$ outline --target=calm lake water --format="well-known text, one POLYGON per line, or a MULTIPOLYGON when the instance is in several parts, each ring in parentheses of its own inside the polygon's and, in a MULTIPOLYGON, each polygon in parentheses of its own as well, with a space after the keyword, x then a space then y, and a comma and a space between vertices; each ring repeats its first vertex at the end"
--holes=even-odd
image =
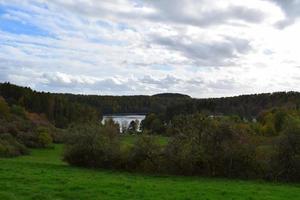
POLYGON ((139 122, 139 126, 138 129, 140 129, 140 124, 143 119, 145 119, 145 115, 129 114, 131 115, 104 115, 102 121, 103 125, 106 120, 111 119, 113 120, 120 125, 120 132, 122 132, 122 128, 124 127, 128 128, 129 125, 131 121, 133 121, 137 120, 139 122))

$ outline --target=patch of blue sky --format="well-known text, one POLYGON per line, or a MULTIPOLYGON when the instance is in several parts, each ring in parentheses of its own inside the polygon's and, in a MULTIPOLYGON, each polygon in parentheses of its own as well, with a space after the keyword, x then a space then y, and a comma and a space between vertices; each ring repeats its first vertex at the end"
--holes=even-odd
POLYGON ((7 10, 5 9, 3 5, 2 7, 0 3, 0 16, 6 13, 5 11, 7 10))
POLYGON ((45 30, 30 23, 21 21, 13 18, 9 18, 3 17, 6 15, 4 14, 9 14, 9 11, 16 11, 27 12, 23 10, 22 9, 9 6, 1 6, 0 4, 0 30, 11 33, 16 34, 20 34, 34 36, 50 36, 50 33, 45 30))
POLYGON ((40 28, 30 24, 24 23, 17 21, 4 19, 0 19, 0 28, 2 31, 16 34, 20 34, 34 36, 50 36, 50 34, 46 31, 40 28))

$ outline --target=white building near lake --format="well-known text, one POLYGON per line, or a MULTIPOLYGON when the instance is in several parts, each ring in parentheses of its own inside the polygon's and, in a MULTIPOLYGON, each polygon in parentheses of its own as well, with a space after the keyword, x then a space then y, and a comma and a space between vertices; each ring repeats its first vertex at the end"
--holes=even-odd
POLYGON ((111 119, 115 122, 119 124, 120 128, 120 132, 124 131, 123 130, 123 128, 128 128, 131 121, 138 121, 138 130, 140 130, 140 127, 141 121, 145 119, 145 115, 137 115, 133 114, 131 115, 104 115, 101 123, 104 124, 106 120, 111 119))

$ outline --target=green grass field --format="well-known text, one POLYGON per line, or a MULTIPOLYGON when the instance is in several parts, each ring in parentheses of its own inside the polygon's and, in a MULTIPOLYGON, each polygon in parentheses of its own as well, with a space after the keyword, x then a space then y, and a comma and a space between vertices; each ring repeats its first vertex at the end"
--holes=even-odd
MULTIPOLYGON (((122 145, 132 146, 138 138, 140 136, 132 135, 122 135, 121 138, 121 142, 124 144, 122 145)), ((156 135, 158 136, 153 136, 155 137, 156 137, 156 138, 161 145, 165 145, 167 144, 169 139, 168 137, 160 136, 156 135)))
POLYGON ((61 161, 62 145, 55 145, 55 149, 33 150, 31 155, 10 159, 0 159, 0 200, 30 199, 35 200, 58 200, 62 199, 75 200, 83 200, 146 199, 167 199, 174 200, 178 199, 217 200, 255 200, 300 200, 300 185, 275 184, 271 183, 218 179, 213 179, 194 177, 156 176, 151 176, 103 170, 94 170, 78 168, 69 166, 61 161))

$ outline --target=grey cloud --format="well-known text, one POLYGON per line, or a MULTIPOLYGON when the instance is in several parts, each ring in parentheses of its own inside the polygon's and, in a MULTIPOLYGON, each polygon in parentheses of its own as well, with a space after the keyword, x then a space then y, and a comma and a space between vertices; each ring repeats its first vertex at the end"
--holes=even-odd
POLYGON ((162 78, 155 79, 150 76, 145 76, 138 79, 134 79, 130 78, 125 80, 119 80, 116 78, 107 78, 99 80, 95 80, 92 82, 82 77, 78 76, 74 76, 66 74, 60 73, 45 73, 42 75, 43 81, 44 88, 50 88, 54 91, 61 90, 75 91, 79 91, 83 89, 86 91, 91 91, 92 93, 103 94, 141 94, 146 91, 150 85, 153 91, 162 92, 168 89, 172 89, 172 86, 176 85, 187 82, 174 76, 168 75, 162 78))
POLYGON ((251 47, 248 40, 236 38, 226 37, 225 36, 223 41, 204 42, 190 41, 189 43, 185 42, 183 37, 164 37, 156 35, 152 35, 152 41, 157 44, 167 47, 168 49, 177 51, 182 53, 186 57, 192 60, 196 65, 205 66, 225 66, 230 64, 234 64, 232 61, 233 58, 237 58, 240 54, 244 54, 250 51, 251 47))
POLYGON ((213 8, 211 9, 206 9, 205 5, 208 5, 212 2, 205 0, 199 0, 194 2, 187 0, 172 0, 172 2, 165 0, 155 1, 149 0, 145 0, 147 4, 156 8, 158 12, 149 17, 154 20, 161 21, 167 21, 177 23, 181 23, 188 24, 196 26, 208 26, 212 25, 221 24, 227 21, 232 20, 239 20, 253 23, 257 23, 262 22, 265 16, 263 12, 259 10, 249 8, 240 6, 235 6, 231 5, 224 9, 213 8))
POLYGON ((237 84, 234 79, 220 79, 222 80, 210 81, 207 85, 207 87, 214 89, 223 90, 232 90, 236 88, 236 84, 237 84))
POLYGON ((298 0, 268 0, 274 2, 281 8, 281 10, 285 13, 286 17, 285 19, 276 23, 275 26, 281 29, 293 24, 296 20, 296 19, 300 17, 300 1, 298 0))
POLYGON ((150 76, 145 76, 141 79, 140 80, 141 83, 146 84, 154 85, 161 88, 169 88, 173 86, 182 82, 182 80, 173 76, 169 75, 165 77, 160 79, 155 79, 150 76))
POLYGON ((204 84, 205 82, 202 80, 194 79, 190 79, 192 80, 188 80, 187 83, 192 85, 195 86, 200 86, 204 84))
POLYGON ((126 83, 128 82, 123 83, 112 78, 100 79, 98 80, 92 77, 88 77, 74 76, 68 74, 58 73, 45 73, 41 76, 44 80, 44 84, 48 86, 50 88, 68 88, 74 90, 79 90, 82 88, 86 88, 93 91, 97 91, 98 93, 105 92, 103 93, 110 92, 128 92, 134 90, 127 84, 126 83))
POLYGON ((212 5, 208 10, 206 6, 211 4, 211 1, 205 0, 189 1, 191 0, 171 0, 173 1, 165 0, 143 0, 139 1, 140 6, 136 6, 136 1, 118 0, 117 2, 113 1, 102 1, 92 0, 86 3, 75 1, 61 1, 55 0, 51 1, 51 5, 59 8, 63 8, 77 14, 88 16, 92 18, 106 17, 107 18, 116 18, 121 21, 125 19, 135 20, 140 19, 148 20, 158 22, 165 22, 178 24, 178 23, 204 27, 207 26, 222 24, 231 20, 243 21, 253 23, 258 23, 264 20, 265 16, 263 12, 256 9, 240 6, 230 5, 226 8, 220 9, 212 5), (143 12, 141 9, 146 7, 155 9, 154 13, 143 12), (130 6, 131 10, 123 9, 130 6))
POLYGON ((127 82, 123 83, 118 83, 112 79, 108 79, 110 78, 106 79, 103 80, 99 81, 98 81, 94 84, 93 85, 93 89, 98 91, 100 94, 103 91, 108 92, 106 91, 113 92, 121 92, 125 93, 128 92, 133 91, 133 88, 127 82))

